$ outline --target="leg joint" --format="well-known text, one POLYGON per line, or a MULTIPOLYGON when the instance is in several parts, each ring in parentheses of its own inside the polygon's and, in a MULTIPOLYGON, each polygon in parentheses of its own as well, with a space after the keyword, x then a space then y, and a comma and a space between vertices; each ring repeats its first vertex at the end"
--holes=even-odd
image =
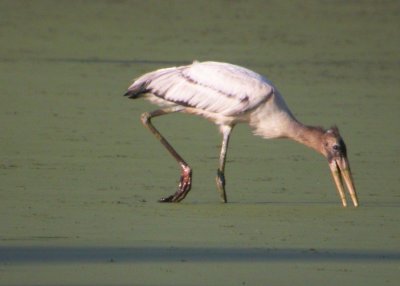
POLYGON ((224 172, 219 169, 217 171, 217 184, 220 185, 218 186, 223 188, 225 185, 225 177, 224 172))
POLYGON ((188 176, 191 176, 192 174, 192 168, 188 165, 185 163, 183 163, 181 162, 182 174, 184 174, 188 176))
POLYGON ((141 114, 141 120, 144 125, 146 125, 150 122, 151 114, 149 112, 145 112, 141 114))

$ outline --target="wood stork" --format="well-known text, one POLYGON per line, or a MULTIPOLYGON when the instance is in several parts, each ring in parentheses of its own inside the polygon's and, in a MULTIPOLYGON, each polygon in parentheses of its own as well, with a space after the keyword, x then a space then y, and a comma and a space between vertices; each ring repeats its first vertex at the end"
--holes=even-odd
POLYGON ((288 138, 310 147, 326 157, 342 202, 343 206, 347 206, 343 181, 345 181, 354 206, 358 207, 358 201, 346 152, 346 146, 336 126, 326 130, 319 127, 307 126, 301 123, 294 117, 277 89, 268 79, 248 69, 233 64, 207 61, 209 62, 195 62, 190 65, 160 69, 143 75, 136 79, 124 95, 132 99, 143 97, 162 107, 152 112, 146 112, 141 115, 141 121, 157 138, 179 164, 181 169, 181 175, 178 190, 172 195, 161 199, 160 202, 179 202, 185 198, 191 188, 192 182, 192 169, 174 149, 154 126, 151 122, 151 118, 176 112, 200 115, 210 120, 218 125, 223 137, 216 180, 217 185, 222 201, 227 202, 224 171, 230 134, 234 126, 239 123, 248 123, 254 133, 267 139, 278 138, 288 138))

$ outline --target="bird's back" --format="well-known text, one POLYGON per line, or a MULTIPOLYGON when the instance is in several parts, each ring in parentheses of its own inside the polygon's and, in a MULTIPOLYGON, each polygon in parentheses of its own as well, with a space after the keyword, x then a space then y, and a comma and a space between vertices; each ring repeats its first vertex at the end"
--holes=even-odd
POLYGON ((270 97, 274 92, 274 87, 266 78, 252 71, 242 67, 226 63, 212 62, 194 62, 193 64, 184 66, 161 69, 148 73, 136 79, 132 85, 130 86, 126 95, 132 98, 144 96, 158 104, 163 105, 181 105, 211 113, 215 113, 224 116, 238 116, 256 108, 270 97))

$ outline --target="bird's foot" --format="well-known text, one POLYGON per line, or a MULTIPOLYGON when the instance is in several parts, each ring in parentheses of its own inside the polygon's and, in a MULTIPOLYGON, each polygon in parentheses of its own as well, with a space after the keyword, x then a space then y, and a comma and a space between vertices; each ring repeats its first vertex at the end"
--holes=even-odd
POLYGON ((171 195, 167 197, 162 197, 162 198, 157 201, 163 203, 166 202, 173 202, 174 195, 171 195))
POLYGON ((179 202, 183 200, 191 189, 192 181, 192 171, 190 167, 188 166, 183 166, 179 184, 178 189, 173 195, 163 198, 160 199, 159 202, 179 202))

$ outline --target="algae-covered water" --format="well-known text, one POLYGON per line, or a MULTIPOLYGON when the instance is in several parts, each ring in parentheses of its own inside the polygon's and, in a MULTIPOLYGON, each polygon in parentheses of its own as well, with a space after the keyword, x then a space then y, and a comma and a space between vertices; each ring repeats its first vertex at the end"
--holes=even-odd
POLYGON ((400 185, 399 170, 400 4, 396 1, 191 1, 3 1, 0 7, 0 285, 397 285, 400 278, 400 185), (130 101, 122 96, 134 77, 158 68, 189 63, 194 60, 217 60, 243 65, 268 77, 277 85, 296 117, 304 123, 326 126, 337 124, 346 142, 361 206, 342 208, 324 158, 303 146, 283 140, 265 140, 253 136, 247 126, 239 126, 233 131, 226 171, 229 204, 220 204, 214 181, 221 138, 215 126, 203 119, 179 113, 153 121, 194 169, 194 187, 182 204, 159 204, 156 200, 174 192, 180 175, 177 165, 157 141, 140 123, 140 113, 156 108, 143 100, 130 101))

